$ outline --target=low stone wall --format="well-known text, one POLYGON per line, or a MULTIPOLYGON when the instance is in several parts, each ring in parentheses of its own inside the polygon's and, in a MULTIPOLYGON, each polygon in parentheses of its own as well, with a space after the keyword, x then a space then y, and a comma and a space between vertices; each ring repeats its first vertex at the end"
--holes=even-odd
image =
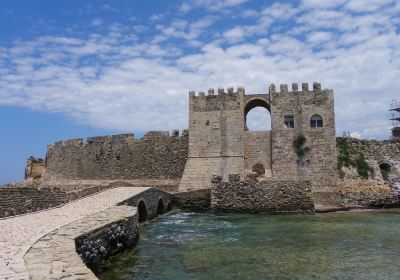
POLYGON ((355 179, 348 179, 342 181, 339 185, 340 191, 342 198, 343 204, 349 206, 379 207, 396 207, 400 206, 400 195, 392 188, 388 185, 383 183, 379 184, 376 182, 371 180, 355 179))
MULTIPOLYGON (((134 210, 130 209, 131 215, 126 218, 118 220, 106 225, 105 227, 101 227, 93 230, 91 232, 85 233, 75 238, 76 251, 80 256, 85 264, 94 272, 99 272, 109 257, 120 253, 128 248, 133 247, 137 242, 139 237, 138 220, 137 210, 135 215, 131 216, 134 210)), ((107 212, 113 212, 113 216, 115 214, 120 215, 123 210, 116 208, 107 212)), ((123 208, 128 206, 119 206, 123 208)), ((98 214, 95 218, 99 218, 98 214)))
POLYGON ((199 190, 188 191, 175 193, 173 195, 173 205, 183 210, 194 211, 198 212, 209 211, 211 206, 211 189, 201 189, 199 190))
POLYGON ((6 187, 0 188, 0 218, 18 215, 47 209, 58 206, 113 187, 116 187, 113 185, 100 185, 98 186, 91 186, 73 190, 65 189, 60 186, 54 187, 37 188, 29 187, 6 187))
POLYGON ((261 182, 255 181, 239 181, 239 177, 233 176, 231 181, 227 182, 223 182, 221 176, 215 176, 212 181, 213 185, 211 192, 211 207, 213 211, 220 212, 240 212, 263 213, 298 212, 314 212, 314 203, 311 190, 311 183, 307 181, 290 182, 278 181, 265 181, 261 182))
POLYGON ((87 217, 62 227, 48 234, 35 243, 29 251, 24 256, 25 265, 32 280, 39 279, 98 279, 95 275, 88 267, 97 272, 103 263, 111 256, 121 252, 129 247, 133 246, 137 242, 139 234, 138 227, 138 213, 133 207, 127 206, 115 206, 106 210, 87 217))

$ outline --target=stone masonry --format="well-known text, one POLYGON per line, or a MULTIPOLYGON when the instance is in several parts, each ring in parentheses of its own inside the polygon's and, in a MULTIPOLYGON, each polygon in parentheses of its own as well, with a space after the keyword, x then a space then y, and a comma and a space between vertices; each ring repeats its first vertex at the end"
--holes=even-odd
POLYGON ((214 176, 213 181, 213 186, 211 190, 211 207, 214 212, 240 212, 269 213, 314 212, 314 200, 312 195, 310 182, 306 181, 266 181, 262 182, 249 180, 241 181, 239 175, 231 175, 229 182, 223 182, 221 176, 214 176))
POLYGON ((97 180, 156 179, 180 179, 182 175, 186 161, 187 155, 187 132, 183 130, 183 135, 179 136, 179 131, 175 130, 170 137, 169 132, 157 131, 148 132, 142 139, 135 139, 133 134, 127 134, 97 137, 91 137, 87 139, 86 143, 81 139, 75 139, 57 142, 53 145, 49 145, 46 158, 46 171, 43 178, 45 184, 49 181, 70 180, 74 180, 78 179, 83 180, 93 179, 97 180))
POLYGON ((243 178, 254 175, 253 170, 256 164, 264 169, 263 180, 302 181, 309 180, 312 185, 312 189, 316 199, 320 197, 329 198, 333 204, 337 202, 338 195, 337 188, 335 124, 333 91, 327 89, 321 90, 320 83, 314 83, 310 91, 307 84, 303 83, 300 91, 297 84, 292 84, 292 92, 288 91, 287 85, 281 85, 279 93, 273 84, 269 87, 269 93, 246 95, 244 88, 239 87, 235 93, 232 87, 225 91, 219 88, 217 93, 210 89, 207 95, 201 91, 197 96, 194 91, 189 93, 189 145, 188 158, 181 182, 179 187, 180 191, 207 188, 211 188, 211 179, 213 175, 219 175, 227 182, 229 174, 238 174, 243 178), (271 131, 256 132, 248 131, 246 124, 246 114, 255 107, 265 107, 271 114, 271 131), (300 134, 305 136, 307 149, 304 154, 299 155, 293 146, 293 142, 300 134), (286 119, 292 119, 294 126, 285 126, 286 119), (311 121, 316 118, 322 121, 318 125, 311 121))

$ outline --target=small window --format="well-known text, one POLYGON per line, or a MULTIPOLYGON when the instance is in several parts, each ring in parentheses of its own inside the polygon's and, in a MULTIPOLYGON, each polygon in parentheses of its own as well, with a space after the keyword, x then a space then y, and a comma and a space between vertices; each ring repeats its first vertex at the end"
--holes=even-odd
POLYGON ((285 116, 284 118, 284 122, 285 128, 294 128, 294 117, 292 116, 285 116))
POLYGON ((313 128, 319 128, 323 127, 323 120, 321 116, 317 115, 313 115, 310 120, 310 127, 313 128))

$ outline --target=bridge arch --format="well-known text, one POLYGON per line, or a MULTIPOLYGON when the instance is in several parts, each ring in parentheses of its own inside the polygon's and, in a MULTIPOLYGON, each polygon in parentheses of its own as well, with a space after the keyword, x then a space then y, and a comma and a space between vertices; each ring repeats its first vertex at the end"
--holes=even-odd
POLYGON ((137 206, 138 211, 138 215, 139 215, 138 219, 140 223, 145 222, 147 220, 148 210, 147 212, 146 202, 145 204, 144 200, 140 200, 137 206))
POLYGON ((165 209, 163 199, 161 198, 159 198, 157 205, 157 215, 161 215, 165 213, 165 209))

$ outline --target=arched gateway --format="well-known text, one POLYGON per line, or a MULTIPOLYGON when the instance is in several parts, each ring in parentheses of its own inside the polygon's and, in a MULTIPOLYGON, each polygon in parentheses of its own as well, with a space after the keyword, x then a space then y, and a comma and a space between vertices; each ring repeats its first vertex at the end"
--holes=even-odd
MULTIPOLYGON (((213 175, 219 175, 224 180, 228 180, 230 174, 238 174, 242 180, 254 173, 252 168, 257 164, 264 167, 265 173, 260 176, 265 180, 294 181, 311 181, 315 195, 324 196, 336 191, 336 153, 335 122, 332 90, 321 90, 320 83, 313 83, 312 91, 308 89, 308 84, 303 83, 300 90, 297 84, 293 84, 290 93, 287 85, 280 85, 279 93, 273 84, 269 88, 269 93, 246 95, 244 88, 240 87, 235 92, 233 88, 219 89, 216 94, 212 88, 206 94, 202 92, 196 95, 194 91, 189 93, 189 153, 184 173, 180 185, 180 190, 211 188, 211 179, 213 175), (248 130, 248 117, 252 110, 258 107, 266 109, 270 118, 270 130, 256 131, 248 130), (300 160, 293 143, 298 136, 304 137, 308 153, 301 158, 308 164, 299 164, 300 160)), ((265 116, 261 116, 257 122, 262 123, 265 116)))

